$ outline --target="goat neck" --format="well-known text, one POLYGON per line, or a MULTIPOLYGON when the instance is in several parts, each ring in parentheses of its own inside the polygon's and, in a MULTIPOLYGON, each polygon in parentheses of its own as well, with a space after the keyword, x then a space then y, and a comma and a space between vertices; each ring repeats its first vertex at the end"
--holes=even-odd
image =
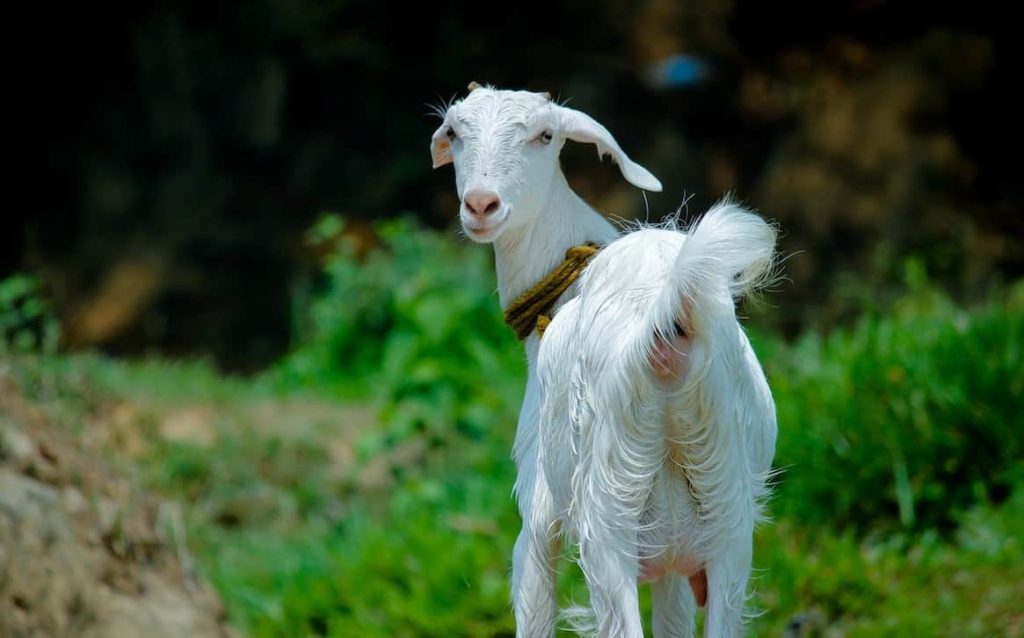
POLYGON ((604 245, 614 239, 618 233, 614 226, 591 207, 570 188, 563 174, 559 170, 553 179, 546 201, 532 223, 516 229, 510 229, 495 242, 496 270, 500 303, 504 310, 518 296, 535 284, 565 259, 565 253, 570 247, 591 241, 604 245))

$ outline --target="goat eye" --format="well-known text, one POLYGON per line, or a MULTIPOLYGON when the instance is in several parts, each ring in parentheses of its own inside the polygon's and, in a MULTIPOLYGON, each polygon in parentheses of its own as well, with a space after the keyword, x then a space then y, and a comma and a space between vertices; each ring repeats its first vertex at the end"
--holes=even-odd
POLYGON ((458 137, 457 136, 453 128, 449 127, 446 133, 447 136, 450 141, 454 141, 458 137))
POLYGON ((536 139, 544 144, 548 144, 552 141, 553 137, 552 133, 550 131, 544 130, 536 139))
POLYGON ((674 322, 675 334, 678 337, 686 338, 689 336, 686 330, 679 321, 674 322))

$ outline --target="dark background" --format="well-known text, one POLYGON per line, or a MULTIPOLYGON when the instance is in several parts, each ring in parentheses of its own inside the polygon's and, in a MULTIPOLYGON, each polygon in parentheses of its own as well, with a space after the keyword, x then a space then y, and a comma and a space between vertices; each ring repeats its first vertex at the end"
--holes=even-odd
MULTIPOLYGON (((431 173, 427 145, 436 123, 427 106, 463 93, 469 81, 551 92, 606 124, 634 159, 650 168, 665 183, 665 192, 648 196, 652 220, 676 209, 688 196, 691 217, 729 190, 782 225, 788 280, 772 300, 774 320, 785 333, 842 323, 898 287, 908 257, 922 262, 932 278, 965 302, 1024 272, 1019 117, 1020 38, 997 3, 937 4, 887 1, 766 3, 746 0, 618 2, 424 3, 265 0, 244 2, 169 2, 116 5, 43 5, 8 16, 14 50, 9 99, 16 106, 11 139, 29 138, 15 192, 28 187, 24 203, 10 206, 0 241, 0 277, 23 270, 41 275, 62 319, 65 348, 97 347, 119 354, 209 355, 231 370, 251 370, 270 363, 290 346, 299 286, 315 280, 318 254, 303 241, 303 234, 325 210, 342 214, 356 231, 374 220, 412 213, 432 227, 452 226, 456 209, 450 168, 431 173), (669 86, 652 78, 653 68, 673 55, 684 55, 702 71, 697 80, 669 86)), ((627 218, 646 215, 644 199, 587 149, 570 145, 562 155, 571 183, 602 211, 627 218)))

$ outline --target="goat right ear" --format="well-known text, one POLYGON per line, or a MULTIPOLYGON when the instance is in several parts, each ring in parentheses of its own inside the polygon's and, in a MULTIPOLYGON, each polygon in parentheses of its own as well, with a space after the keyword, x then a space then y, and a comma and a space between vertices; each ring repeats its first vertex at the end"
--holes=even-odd
POLYGON ((621 148, 608 130, 594 119, 582 112, 562 106, 552 105, 558 114, 563 134, 575 141, 596 144, 600 157, 609 153, 619 167, 624 178, 635 186, 648 191, 659 192, 663 189, 660 181, 644 167, 632 161, 621 148))
POLYGON ((443 123, 432 136, 431 145, 432 167, 437 168, 453 162, 450 141, 448 138, 447 133, 449 127, 447 123, 443 123))

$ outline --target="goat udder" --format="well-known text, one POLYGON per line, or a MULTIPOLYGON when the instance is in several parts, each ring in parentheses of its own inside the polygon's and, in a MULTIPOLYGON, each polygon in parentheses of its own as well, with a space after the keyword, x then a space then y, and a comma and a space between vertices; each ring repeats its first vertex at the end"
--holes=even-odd
POLYGON ((686 556, 678 555, 671 560, 666 560, 662 558, 646 558, 640 560, 640 568, 639 581, 648 583, 660 580, 668 573, 673 572, 687 577, 698 606, 702 607, 706 606, 707 598, 707 579, 706 570, 692 559, 686 556))

